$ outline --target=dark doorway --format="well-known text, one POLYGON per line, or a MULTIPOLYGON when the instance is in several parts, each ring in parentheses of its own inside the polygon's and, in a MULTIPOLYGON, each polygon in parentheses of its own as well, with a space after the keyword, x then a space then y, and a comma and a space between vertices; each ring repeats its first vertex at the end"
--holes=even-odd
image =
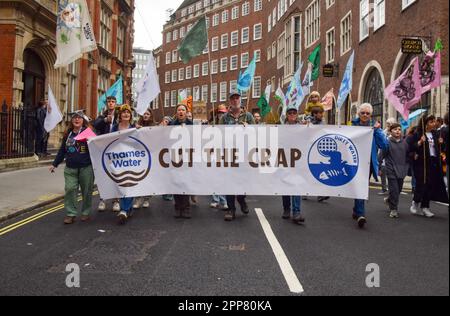
POLYGON ((377 68, 373 68, 369 74, 366 84, 364 95, 364 103, 370 103, 373 107, 373 119, 380 122, 383 122, 383 118, 384 110, 383 112, 384 96, 384 89, 381 76, 377 68))
POLYGON ((24 88, 22 96, 22 100, 23 104, 26 109, 34 109, 38 106, 39 101, 45 98, 45 68, 43 63, 41 59, 35 52, 30 49, 26 49, 24 52, 24 60, 25 68, 23 74, 23 78, 24 88))

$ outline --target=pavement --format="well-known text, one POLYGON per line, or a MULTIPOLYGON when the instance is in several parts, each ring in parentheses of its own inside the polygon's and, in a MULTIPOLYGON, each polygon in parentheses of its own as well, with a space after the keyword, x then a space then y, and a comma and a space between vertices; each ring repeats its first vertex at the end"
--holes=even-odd
POLYGON ((89 223, 76 222, 73 226, 63 226, 64 208, 59 203, 0 224, 0 295, 52 295, 81 296, 92 295, 225 296, 294 296, 336 295, 393 296, 398 295, 449 296, 449 207, 433 203, 432 208, 437 216, 433 219, 411 216, 408 211, 411 200, 410 194, 401 195, 400 220, 391 220, 378 190, 372 188, 367 210, 368 224, 365 230, 359 230, 351 217, 352 200, 334 198, 321 205, 312 198, 302 202, 302 208, 307 220, 305 225, 299 226, 282 219, 281 199, 273 197, 247 197, 251 211, 248 217, 239 212, 236 221, 228 223, 223 220, 223 212, 209 208, 209 197, 200 197, 198 205, 193 207, 193 217, 190 221, 173 219, 173 203, 164 201, 159 197, 152 198, 150 208, 136 211, 135 216, 124 226, 117 225, 117 220, 113 212, 95 213, 89 223), (80 269, 80 287, 70 288, 66 285, 68 264, 76 264, 80 269), (369 288, 365 280, 371 276, 366 270, 374 264, 380 269, 380 287, 369 288), (298 291, 300 284, 303 291, 298 291))
POLYGON ((48 170, 48 166, 44 167, 29 169, 0 173, 0 222, 22 214, 40 207, 42 207, 62 199, 64 195, 64 176, 63 174, 64 166, 60 166, 54 174, 50 174, 48 170))

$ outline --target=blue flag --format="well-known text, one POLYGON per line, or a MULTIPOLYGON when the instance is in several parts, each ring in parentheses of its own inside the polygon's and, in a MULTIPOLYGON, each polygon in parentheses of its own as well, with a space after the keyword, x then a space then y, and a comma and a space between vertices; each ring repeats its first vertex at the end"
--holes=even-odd
POLYGON ((123 79, 121 75, 118 80, 110 87, 106 93, 99 98, 98 105, 98 113, 102 112, 106 105, 107 99, 107 97, 114 96, 117 100, 117 104, 119 105, 123 104, 123 79))
POLYGON ((353 51, 348 62, 343 79, 339 93, 338 98, 337 104, 337 108, 340 109, 344 103, 350 93, 351 93, 353 84, 353 75, 354 57, 354 53, 353 51))
POLYGON ((242 92, 245 92, 249 90, 252 84, 255 75, 256 67, 256 53, 253 59, 244 73, 240 74, 239 73, 239 78, 237 84, 237 89, 242 92))
POLYGON ((402 118, 400 118, 400 122, 403 131, 407 130, 416 119, 425 112, 428 110, 420 109, 410 114, 409 117, 408 121, 407 121, 402 118))

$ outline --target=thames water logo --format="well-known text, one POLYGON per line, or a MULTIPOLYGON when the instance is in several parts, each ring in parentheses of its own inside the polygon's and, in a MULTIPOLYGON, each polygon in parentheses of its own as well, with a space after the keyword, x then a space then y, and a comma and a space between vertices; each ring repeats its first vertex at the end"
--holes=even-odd
POLYGON ((152 161, 150 152, 144 143, 133 137, 129 137, 119 142, 119 138, 108 145, 104 151, 102 157, 102 163, 105 173, 116 183, 121 187, 134 187, 147 177, 151 169, 151 165, 152 161))
POLYGON ((347 184, 352 181, 358 172, 359 164, 359 155, 356 147, 350 139, 341 135, 333 134, 331 135, 327 135, 322 137, 315 142, 310 150, 308 158, 308 162, 311 173, 319 182, 328 186, 339 187, 347 184))

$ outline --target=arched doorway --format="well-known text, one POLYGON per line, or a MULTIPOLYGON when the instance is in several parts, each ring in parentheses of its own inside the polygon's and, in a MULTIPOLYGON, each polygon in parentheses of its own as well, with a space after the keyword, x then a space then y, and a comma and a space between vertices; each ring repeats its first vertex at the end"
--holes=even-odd
POLYGON ((30 49, 26 49, 24 52, 24 62, 25 68, 23 72, 23 77, 24 89, 22 95, 22 101, 25 108, 30 109, 35 109, 37 106, 40 100, 44 99, 45 95, 45 68, 43 63, 40 57, 34 51, 30 49))
POLYGON ((373 119, 383 122, 383 118, 384 110, 383 112, 384 98, 384 89, 382 79, 378 69, 373 68, 368 75, 365 87, 363 101, 364 99, 364 103, 368 103, 372 104, 374 110, 373 115, 373 119))

